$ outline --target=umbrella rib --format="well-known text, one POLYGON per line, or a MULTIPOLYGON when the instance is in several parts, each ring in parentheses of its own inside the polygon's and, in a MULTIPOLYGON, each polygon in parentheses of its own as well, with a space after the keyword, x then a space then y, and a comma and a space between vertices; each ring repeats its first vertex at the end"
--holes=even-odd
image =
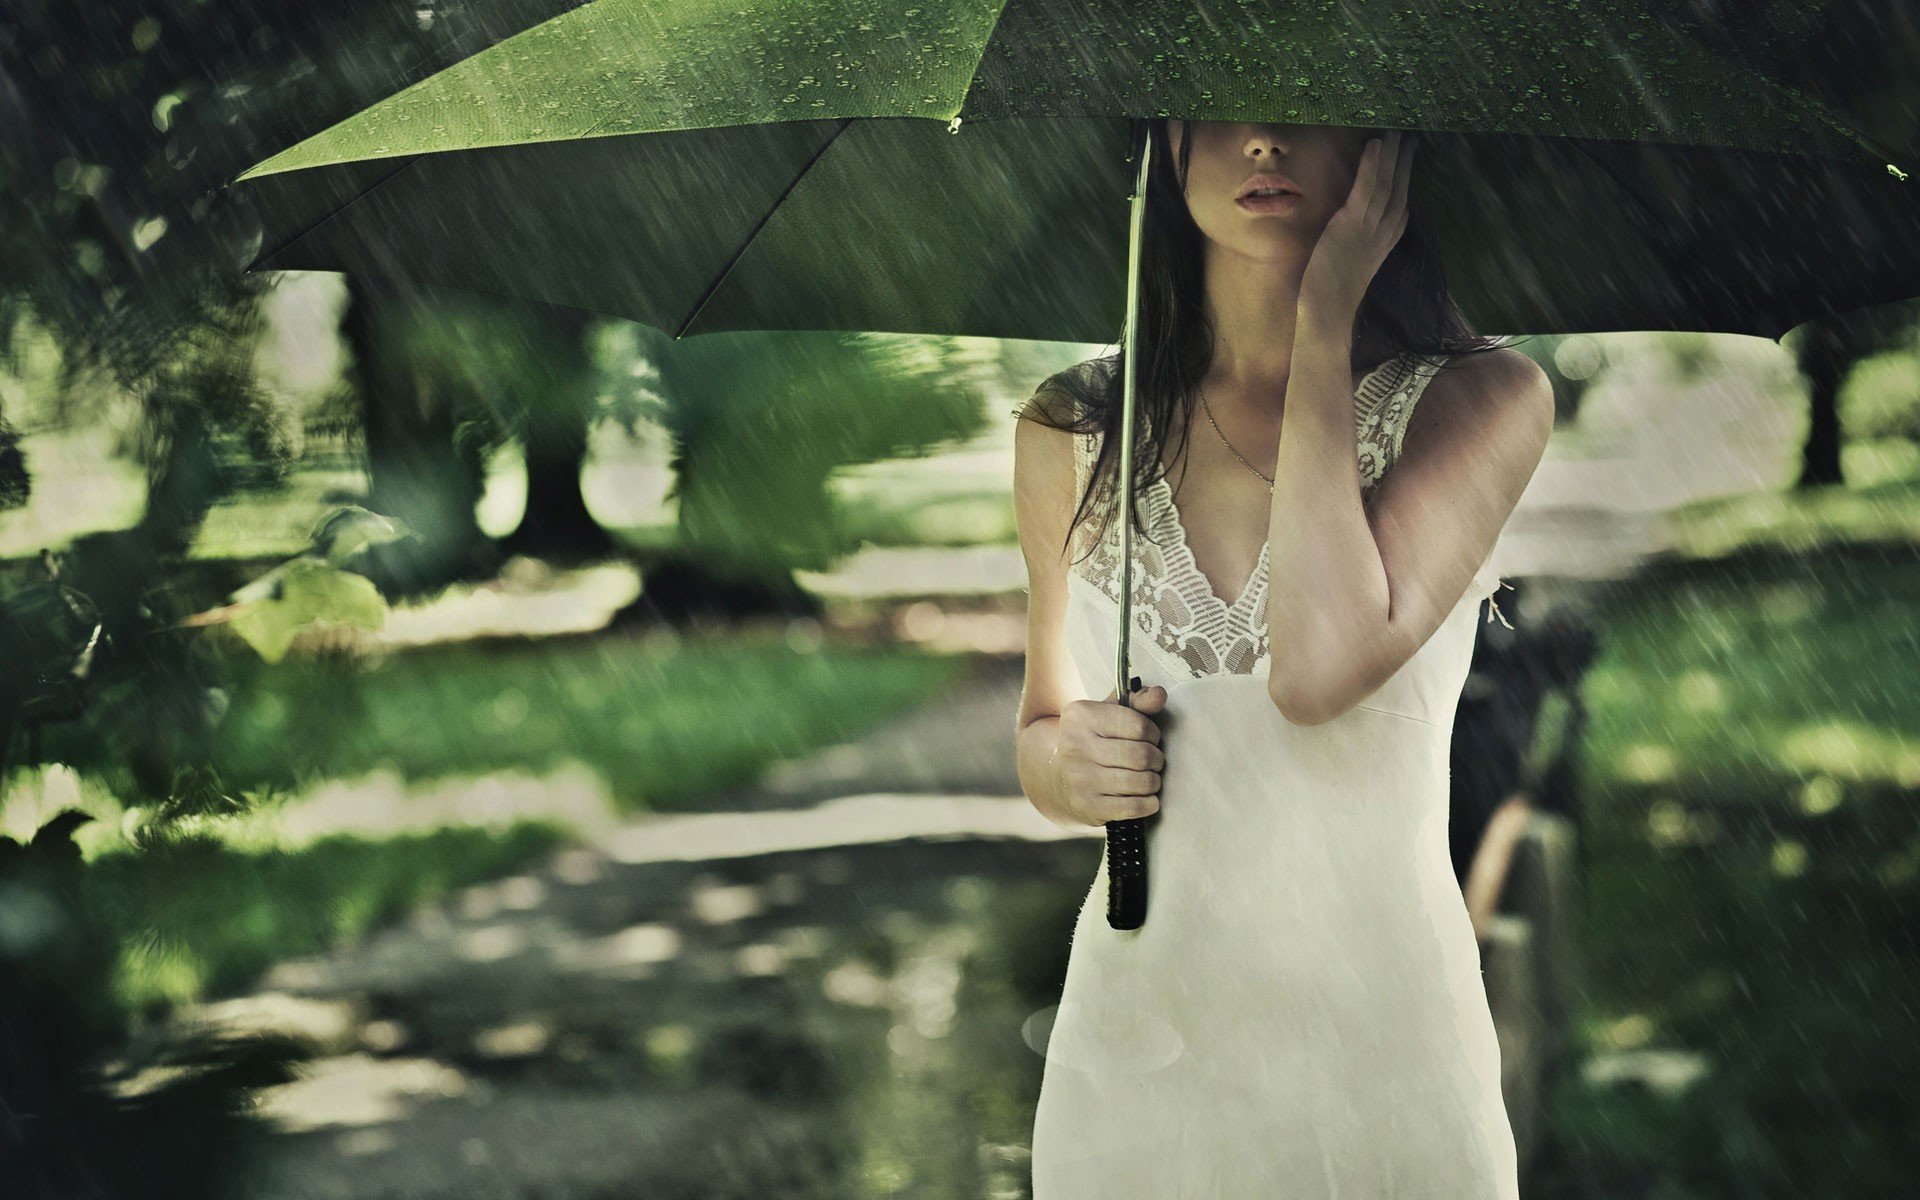
POLYGON ((414 155, 401 166, 367 186, 349 200, 305 228, 285 238, 269 252, 256 256, 246 270, 251 271, 255 266, 277 255, 331 221, 373 192, 410 168, 425 155, 414 155))
POLYGON ((844 118, 830 136, 799 170, 748 233, 713 280, 708 285, 692 309, 672 334, 676 340, 683 337, 721 285, 787 197, 843 132, 853 122, 853 118, 844 118))

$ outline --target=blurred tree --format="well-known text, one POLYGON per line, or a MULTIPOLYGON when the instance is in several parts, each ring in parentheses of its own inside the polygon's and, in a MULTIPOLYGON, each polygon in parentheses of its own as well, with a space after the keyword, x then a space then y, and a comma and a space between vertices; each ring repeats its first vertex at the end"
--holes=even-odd
POLYGON ((1905 441, 1920 451, 1920 320, 1914 321, 1905 341, 1857 368, 1848 381, 1847 436, 1853 442, 1905 441))
MULTIPOLYGON (((104 370, 139 403, 151 426, 140 443, 160 507, 141 527, 177 551, 223 487, 274 480, 285 440, 268 396, 252 382, 250 335, 269 276, 240 276, 260 236, 250 214, 214 192, 269 147, 287 145, 498 40, 578 4, 579 0, 501 0, 481 7, 442 0, 337 0, 291 7, 268 0, 108 0, 79 12, 61 0, 15 0, 0 9, 0 354, 5 352, 25 312, 52 334, 64 358, 60 387, 72 386, 87 371, 104 370)), ((26 451, 15 444, 0 465, 6 479, 19 480, 26 451)), ((389 459, 388 478, 401 469, 401 456, 389 459)))
MULTIPOLYGON (((40 726, 56 720, 75 727, 104 762, 116 796, 173 818, 228 812, 240 801, 221 784, 209 736, 225 709, 224 670, 178 622, 196 607, 180 563, 209 505, 226 489, 273 481, 285 461, 284 427, 251 369, 261 298, 271 280, 238 274, 257 240, 241 211, 213 202, 210 191, 253 161, 259 148, 288 144, 368 102, 573 3, 442 4, 441 0, 333 0, 310 6, 263 0, 10 0, 0 7, 0 355, 29 327, 50 338, 61 358, 52 388, 66 393, 98 373, 138 404, 144 423, 137 447, 149 470, 148 505, 135 529, 83 535, 61 561, 46 557, 43 584, 0 593, 0 764, 40 756, 40 726), (39 654, 30 672, 23 647, 59 648, 78 611, 85 598, 84 677, 39 654), (456 23, 435 19, 446 8, 464 14, 456 23)), ((91 876, 70 836, 80 817, 63 813, 23 844, 0 837, 0 1163, 7 1196, 201 1199, 235 1192, 233 1169, 256 1086, 285 1079, 285 1047, 183 1045, 158 1035, 134 1043, 114 985, 122 949, 94 917, 91 876)), ((0 422, 0 509, 28 497, 27 451, 12 427, 0 422)))
MULTIPOLYGON (((492 569, 506 552, 584 557, 612 547, 588 513, 578 490, 593 397, 582 390, 589 368, 584 339, 587 313, 442 289, 403 296, 369 278, 351 277, 340 331, 356 357, 349 384, 359 412, 370 481, 369 507, 406 521, 418 539, 373 551, 367 567, 390 593, 414 593, 492 569), (527 510, 520 527, 498 548, 480 530, 473 508, 483 491, 487 451, 509 436, 520 437, 527 462, 527 510)), ((278 14, 270 20, 287 35, 285 53, 255 67, 251 80, 273 97, 249 110, 249 138, 230 160, 229 178, 261 155, 262 148, 290 145, 491 44, 584 2, 580 0, 500 0, 481 7, 449 0, 337 0, 313 13, 302 10, 294 28, 278 14)))
POLYGON ((1910 340, 1920 316, 1920 307, 1912 304, 1880 307, 1812 321, 1793 331, 1787 340, 1808 387, 1809 428, 1803 444, 1801 470, 1795 486, 1799 488, 1845 484, 1841 460, 1843 445, 1840 396, 1850 376, 1860 363, 1910 340))
POLYGON ((702 613, 810 613, 818 606, 794 580, 794 570, 821 570, 856 547, 836 513, 828 481, 838 467, 915 453, 943 441, 966 438, 984 427, 986 398, 1002 393, 998 348, 985 340, 858 333, 759 332, 709 335, 677 341, 657 329, 635 325, 635 338, 656 371, 650 412, 672 437, 679 545, 648 569, 638 609, 676 621, 702 613))
POLYGON ((177 584, 180 563, 209 506, 226 490, 275 483, 288 461, 282 417, 253 376, 253 354, 265 279, 240 277, 234 267, 244 230, 204 194, 225 169, 214 152, 232 115, 221 80, 261 51, 259 4, 168 2, 95 6, 82 13, 50 0, 19 0, 0 9, 0 293, 0 351, 14 352, 26 330, 50 347, 58 361, 44 385, 59 395, 92 388, 97 378, 137 405, 143 419, 135 447, 148 472, 147 509, 132 529, 77 538, 59 568, 64 581, 87 593, 100 612, 100 691, 94 734, 113 745, 127 771, 129 794, 170 801, 180 787, 205 795, 220 790, 205 770, 206 740, 223 698, 216 667, 165 631, 169 618, 192 605, 177 584))
POLYGON ((505 550, 553 559, 584 560, 614 551, 614 541, 589 512, 581 488, 592 423, 600 411, 600 376, 591 341, 598 318, 586 311, 556 306, 530 305, 525 309, 530 338, 527 357, 531 375, 508 400, 525 455, 526 505, 520 524, 505 541, 505 550))
MULTIPOLYGON (((0 942, 0 1123, 0 1155, 10 1196, 187 1200, 232 1194, 235 1154, 258 1129, 251 1098, 259 1087, 287 1081, 299 1048, 288 1039, 247 1037, 228 1040, 156 1030, 133 1040, 116 989, 123 949, 102 917, 104 904, 73 833, 92 818, 69 809, 51 816, 24 842, 0 836, 0 908, 7 934, 0 942)), ((0 592, 0 650, 11 669, 0 676, 0 793, 9 781, 15 727, 25 725, 28 763, 36 761, 37 729, 49 723, 89 720, 97 697, 101 616, 88 595, 55 579, 0 592)), ((207 810, 199 802, 219 792, 212 780, 173 790, 138 842, 171 836, 175 818, 207 810)))
POLYGON ((226 487, 246 477, 221 470, 220 454, 260 450, 268 482, 285 466, 277 412, 252 379, 250 337, 265 281, 237 278, 228 265, 225 234, 216 222, 204 221, 169 160, 171 106, 156 107, 146 88, 173 77, 172 66, 148 55, 158 37, 151 19, 81 25, 55 38, 46 6, 28 3, 0 19, 0 147, 10 220, 0 220, 0 351, 9 351, 27 323, 51 332, 62 357, 56 387, 68 390, 87 372, 102 371, 138 402, 151 421, 141 447, 154 505, 141 527, 167 553, 184 550, 206 509, 226 487))
POLYGON ((4 411, 0 409, 0 510, 23 507, 31 496, 31 478, 24 453, 20 446, 20 437, 6 419, 4 411))
POLYGON ((375 552, 376 576, 388 591, 409 593, 492 571, 506 552, 574 560, 611 552, 615 544, 587 510, 580 482, 592 422, 600 410, 601 375, 590 337, 599 317, 581 310, 447 289, 396 290, 368 277, 350 277, 342 331, 352 355, 351 386, 358 403, 371 487, 368 507, 401 519, 419 538, 375 552), (484 490, 484 463, 490 451, 512 438, 520 441, 527 465, 527 504, 518 528, 497 547, 480 530, 475 508, 484 490))
MULTIPOLYGON (((481 576, 497 565, 497 553, 477 523, 476 506, 484 490, 484 445, 493 438, 473 425, 484 413, 481 394, 497 339, 461 320, 454 298, 391 290, 367 276, 350 276, 342 332, 353 357, 351 372, 360 404, 369 483, 368 508, 398 519, 419 536, 415 541, 380 547, 370 553, 369 572, 389 595, 417 594, 456 579, 481 576)), ((495 333, 511 333, 508 321, 495 333)))
MULTIPOLYGON (((1651 0, 1652 8, 1714 50, 1833 107, 1865 133, 1910 158, 1920 152, 1920 11, 1911 0, 1651 0)), ((1855 364, 1901 341, 1913 324, 1915 309, 1905 306, 1822 316, 1795 331, 1791 345, 1808 386, 1809 420, 1797 488, 1843 484, 1840 392, 1855 364)))
POLYGON ((183 330, 171 353, 132 384, 143 410, 141 458, 149 465, 146 509, 136 530, 161 555, 184 555, 193 543, 209 507, 219 497, 238 490, 275 488, 283 482, 294 458, 286 413, 257 381, 252 356, 260 332, 259 307, 249 302, 208 316, 206 320, 183 330))

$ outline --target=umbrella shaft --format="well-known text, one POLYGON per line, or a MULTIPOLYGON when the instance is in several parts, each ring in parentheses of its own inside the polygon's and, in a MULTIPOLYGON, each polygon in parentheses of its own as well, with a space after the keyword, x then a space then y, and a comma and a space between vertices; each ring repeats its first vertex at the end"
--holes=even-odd
MULTIPOLYGON (((1121 405, 1117 513, 1120 524, 1122 579, 1119 598, 1116 661, 1116 694, 1121 704, 1131 706, 1132 687, 1129 666, 1133 553, 1133 455, 1135 439, 1135 384, 1138 371, 1138 325, 1141 255, 1151 144, 1151 125, 1141 121, 1135 189, 1131 198, 1126 316, 1123 338, 1124 364, 1121 405)), ((1140 928, 1146 915, 1146 817, 1108 822, 1106 828, 1109 926, 1123 930, 1140 928)))

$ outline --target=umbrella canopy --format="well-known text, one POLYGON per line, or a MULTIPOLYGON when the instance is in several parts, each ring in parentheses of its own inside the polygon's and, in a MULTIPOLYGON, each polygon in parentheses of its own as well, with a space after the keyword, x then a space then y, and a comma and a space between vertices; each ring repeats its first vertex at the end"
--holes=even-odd
POLYGON ((236 181, 262 221, 262 249, 249 268, 334 270, 535 298, 637 320, 680 336, 743 329, 850 329, 1109 342, 1125 318, 1130 116, 1423 129, 1413 200, 1429 215, 1455 299, 1482 333, 1681 329, 1777 336, 1813 315, 1910 297, 1920 276, 1920 209, 1899 165, 1816 103, 1727 62, 1627 2, 1445 6, 1390 0, 1327 7, 1290 1, 826 0, 801 6, 778 0, 598 0, 494 46, 253 167, 236 181))

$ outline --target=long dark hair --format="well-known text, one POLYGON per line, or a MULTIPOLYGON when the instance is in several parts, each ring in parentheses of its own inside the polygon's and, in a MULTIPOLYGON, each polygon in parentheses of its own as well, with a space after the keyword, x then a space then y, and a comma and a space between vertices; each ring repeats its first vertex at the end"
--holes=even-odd
MULTIPOLYGON (((1211 367, 1215 331, 1203 308, 1204 236, 1189 212, 1180 179, 1187 178, 1193 137, 1182 137, 1176 176, 1167 118, 1133 121, 1133 144, 1137 149, 1143 131, 1153 139, 1142 246, 1138 343, 1145 368, 1136 381, 1136 402, 1146 426, 1134 457, 1135 495, 1165 474, 1163 455, 1169 437, 1177 433, 1176 457, 1183 453, 1195 388, 1211 367)), ((1448 290, 1436 242, 1419 205, 1410 202, 1407 227, 1371 282, 1355 319, 1355 372, 1360 371, 1363 346, 1386 349, 1375 364, 1406 354, 1446 358, 1502 348, 1505 339, 1476 335, 1448 290)), ((1051 376, 1039 386, 1036 401, 1055 391, 1067 397, 1066 405, 1044 401, 1030 405, 1020 415, 1077 434, 1101 433, 1099 454, 1069 526, 1068 536, 1097 509, 1096 495, 1114 492, 1125 358, 1123 337, 1111 352, 1051 376)), ((1112 518, 1111 503, 1104 506, 1101 531, 1112 518)), ((1144 526, 1136 504, 1135 528, 1144 526)))

